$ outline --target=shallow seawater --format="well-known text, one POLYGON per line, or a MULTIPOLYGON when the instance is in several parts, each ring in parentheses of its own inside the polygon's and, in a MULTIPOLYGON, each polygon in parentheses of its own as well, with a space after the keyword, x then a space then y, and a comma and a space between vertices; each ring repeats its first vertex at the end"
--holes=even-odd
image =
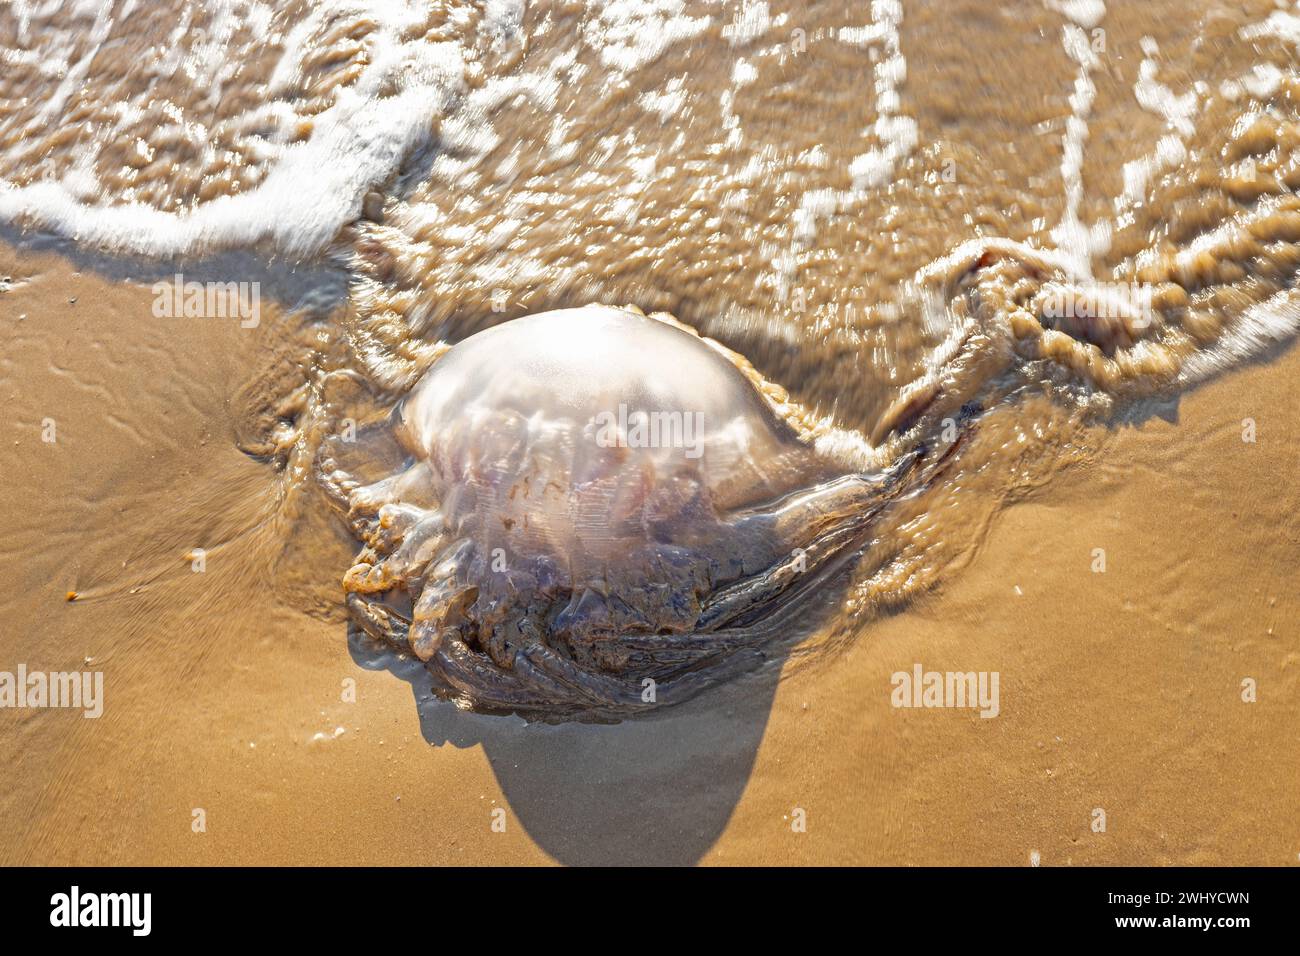
MULTIPOLYGON (((1300 5, 1258 0, 1193 9, 1176 2, 881 0, 868 4, 642 0, 546 2, 104 2, 0 7, 0 211, 6 244, 136 292, 114 307, 132 325, 111 333, 90 315, 67 333, 97 343, 92 354, 69 359, 20 326, 0 380, 16 396, 40 369, 59 368, 85 402, 115 408, 112 440, 67 492, 97 541, 79 543, 74 521, 55 534, 44 511, 20 518, 7 557, 28 584, 103 596, 102 633, 142 682, 129 705, 144 714, 242 642, 237 670, 264 694, 292 694, 258 666, 256 649, 311 660, 305 620, 352 653, 351 668, 399 672, 415 689, 424 742, 482 743, 495 769, 568 742, 613 778, 636 781, 646 767, 603 753, 599 728, 521 729, 517 721, 460 714, 440 703, 415 671, 348 630, 340 585, 355 545, 315 485, 317 457, 352 428, 363 436, 358 478, 374 482, 404 467, 402 450, 372 439, 427 369, 469 335, 521 316, 594 302, 665 313, 740 355, 796 409, 804 437, 843 474, 885 468, 974 408, 969 436, 941 478, 881 512, 859 557, 828 584, 758 674, 692 704, 686 716, 613 732, 646 742, 678 727, 681 765, 654 750, 664 781, 721 747, 728 778, 673 859, 698 858, 725 824, 752 770, 769 707, 784 676, 835 687, 835 668, 874 632, 926 620, 933 596, 969 574, 1012 504, 1074 488, 1142 423, 1169 417, 1194 390, 1283 353, 1300 322, 1300 5), (258 322, 145 315, 154 287, 175 277, 207 283, 259 282, 258 322), (218 574, 197 590, 182 557, 204 548, 218 574), (166 410, 205 442, 191 462, 166 410), (105 529, 104 511, 135 514, 128 532, 105 529)), ((567 798, 534 766, 503 786, 520 806, 547 792, 526 826, 539 831, 567 798)), ((26 285, 53 301, 36 268, 6 278, 3 318, 26 285)), ((95 737, 80 730, 61 753, 83 754, 95 737)), ((5 604, 24 621, 38 618, 16 593, 5 604)), ((1169 579, 1161 599, 1176 604, 1186 585, 1169 579)), ((17 826, 30 842, 54 823, 17 826)), ((348 756, 356 773, 383 758, 348 756)), ((21 416, 35 427, 45 415, 34 403, 21 416)), ((238 732, 260 733, 250 712, 238 732)))

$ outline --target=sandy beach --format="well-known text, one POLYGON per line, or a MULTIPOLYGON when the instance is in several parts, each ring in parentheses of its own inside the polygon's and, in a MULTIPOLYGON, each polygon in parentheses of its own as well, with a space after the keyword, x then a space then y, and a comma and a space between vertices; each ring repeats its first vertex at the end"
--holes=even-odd
POLYGON ((321 514, 300 517, 285 555, 269 560, 266 469, 235 449, 229 410, 236 384, 255 372, 258 345, 238 329, 142 319, 153 297, 147 285, 75 266, 76 256, 6 243, 0 272, 18 280, 6 295, 6 396, 13 419, 6 472, 5 657, 50 670, 100 667, 106 675, 106 713, 97 721, 66 711, 11 711, 1 745, 9 774, 1 816, 6 863, 218 864, 394 864, 600 862, 991 864, 1096 864, 1295 863, 1300 835, 1295 799, 1300 772, 1285 745, 1300 723, 1293 576, 1297 529, 1295 353, 1292 349, 1097 437, 1099 452, 1001 513, 955 577, 906 611, 877 621, 866 639, 777 683, 773 673, 751 679, 748 693, 698 701, 662 718, 616 726, 544 725, 466 714, 420 697, 418 685, 350 652, 335 589, 351 547, 321 514), (932 669, 991 669, 1002 673, 1002 714, 994 721, 966 711, 892 709, 889 675, 917 661, 932 669), (203 404, 177 406, 164 383, 182 376, 203 404), (292 567, 291 554, 334 558, 329 568, 292 567), (228 560, 246 547, 268 558, 260 568, 228 560), (42 418, 58 421, 58 443, 40 442, 42 418), (206 546, 207 571, 196 575, 187 554, 206 546), (1107 572, 1091 572, 1092 548, 1107 548, 1107 572), (1258 702, 1242 703, 1241 680, 1258 682, 1258 702), (807 810, 807 832, 791 832, 794 808, 807 810), (1259 425, 1255 444, 1241 441, 1245 417, 1259 425), (206 811, 207 832, 192 832, 193 809, 206 811), (1096 807, 1106 810, 1107 832, 1091 831, 1096 807), (506 809, 505 833, 492 830, 494 808, 506 809))
MULTIPOLYGON (((1084 254, 1100 275, 1176 259, 1214 228, 1294 214, 1296 77, 1278 81, 1261 112, 1276 121, 1257 159, 1276 192, 1237 200, 1215 177, 1252 139, 1215 73, 1194 135, 1134 97, 1158 38, 1163 83, 1192 91, 1202 70, 1237 76, 1294 48, 1270 35, 1240 49, 1236 38, 1283 6, 1269 2, 1203 10, 1189 27, 1178 3, 1105 3, 1107 43, 1094 68, 1062 52, 1061 31, 1094 29, 1047 4, 906 3, 906 19, 828 50, 847 15, 816 5, 805 14, 814 60, 763 57, 802 23, 782 8, 742 46, 731 15, 679 33, 678 45, 760 64, 761 82, 721 59, 690 69, 727 95, 667 120, 683 60, 594 46, 577 60, 620 72, 624 87, 575 71, 598 99, 553 107, 573 125, 549 134, 510 85, 492 93, 490 80, 559 61, 591 18, 566 7, 527 13, 530 44, 516 59, 485 41, 469 77, 470 115, 496 118, 487 147, 451 122, 378 185, 363 183, 330 244, 307 256, 283 252, 275 236, 168 253, 112 246, 113 230, 73 239, 26 206, 0 232, 0 392, 9 410, 0 486, 0 671, 102 672, 103 716, 46 707, 0 709, 0 865, 690 864, 723 865, 1297 865, 1300 861, 1300 600, 1294 581, 1300 557, 1300 355, 1282 332, 1235 358, 1197 340, 1191 318, 1170 340, 1187 367, 1209 354, 1217 371, 1166 389, 1111 388, 1078 372, 1085 336, 1034 385, 996 391, 952 480, 896 510, 863 563, 826 594, 814 636, 755 670, 683 704, 620 723, 542 722, 467 712, 438 697, 421 662, 384 651, 350 625, 341 582, 359 549, 312 479, 319 438, 353 402, 378 420, 432 361, 432 347, 512 317, 593 300, 668 310, 738 353, 859 442, 925 364, 934 330, 898 320, 882 306, 919 269, 969 239, 997 237, 1069 251, 1113 211, 1155 139, 1182 136, 1186 159, 1149 171, 1152 198, 1115 215, 1111 247, 1084 254), (1001 695, 994 720, 971 708, 895 707, 894 674, 924 671, 997 673, 1001 695), (158 316, 158 284, 184 280, 256 283, 258 318, 158 316), (849 172, 860 127, 914 115, 911 146, 882 138, 874 156, 897 181, 861 185, 849 172), (745 181, 739 171, 775 141, 802 159, 745 181), (1082 82, 1093 83, 1090 135, 1070 140, 1082 82), (1004 68, 1008 47, 1047 93, 1025 92, 1004 68), (809 292, 808 313, 771 305, 792 288, 809 292), (878 102, 865 116, 840 116, 873 84, 878 102), (895 88, 878 85, 900 50, 910 60, 895 88), (752 201, 729 226, 725 185, 752 201), (955 157, 960 179, 945 187, 944 163, 955 157), (1011 39, 1018 17, 1039 42, 1011 39), (1087 142, 1077 170, 1061 155, 1087 142)), ((1183 283, 1215 319, 1294 292, 1295 243, 1274 237, 1255 260, 1215 247, 1215 278, 1183 283)))

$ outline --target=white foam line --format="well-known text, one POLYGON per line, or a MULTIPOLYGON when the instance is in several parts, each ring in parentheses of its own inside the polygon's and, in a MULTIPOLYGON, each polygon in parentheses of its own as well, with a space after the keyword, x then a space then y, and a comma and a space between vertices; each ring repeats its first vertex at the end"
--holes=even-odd
POLYGON ((1105 0, 1047 0, 1048 7, 1062 14, 1073 23, 1082 29, 1090 30, 1099 26, 1106 14, 1105 0))
MULTIPOLYGON (((93 156, 87 153, 61 181, 45 180, 22 186, 0 182, 0 219, 29 222, 115 251, 162 257, 222 246, 271 242, 291 256, 304 257, 321 251, 359 211, 365 191, 385 182, 429 131, 433 120, 445 115, 467 91, 465 48, 456 41, 428 42, 406 36, 428 16, 422 5, 398 0, 341 0, 314 8, 307 23, 290 33, 282 62, 268 85, 272 93, 293 82, 306 52, 306 42, 318 26, 343 13, 367 17, 380 25, 372 34, 367 68, 352 86, 339 89, 331 106, 312 118, 313 131, 307 140, 282 146, 267 143, 269 171, 257 186, 245 193, 222 196, 175 214, 140 202, 89 204, 86 200, 103 194, 93 174, 93 156)), ((521 24, 522 0, 491 0, 483 26, 495 44, 521 24)), ((209 46, 218 47, 233 31, 229 3, 218 4, 209 46)), ((79 63, 88 63, 106 30, 103 4, 98 9, 87 55, 79 63)), ((220 64, 216 72, 200 78, 202 91, 219 87, 227 71, 220 64)), ((276 103, 265 103, 255 114, 263 118, 276 111, 276 103)), ((81 82, 78 66, 68 70, 68 82, 81 82)), ((47 110, 58 112, 60 95, 56 92, 47 110)))
MULTIPOLYGON (((1258 100, 1264 100, 1274 95, 1281 86, 1287 75, 1273 63, 1255 65, 1251 70, 1234 80, 1226 80, 1220 87, 1221 94, 1230 101, 1236 101, 1244 94, 1248 94, 1258 100)), ((1280 10, 1275 12, 1265 21, 1239 28, 1238 37, 1248 41, 1264 38, 1276 38, 1300 48, 1300 15, 1292 14, 1280 10)), ((1300 12, 1300 0, 1294 7, 1300 12)), ((1289 75, 1295 76, 1294 69, 1289 75)))
POLYGON ((1300 1, 1294 7, 1299 13, 1289 13, 1283 10, 1276 11, 1264 22, 1243 28, 1238 32, 1243 39, 1256 39, 1264 37, 1274 37, 1300 46, 1300 1))
POLYGON ((1071 0, 1048 4, 1063 13, 1071 21, 1063 25, 1062 40, 1066 53, 1079 67, 1070 99, 1071 113, 1066 122, 1061 167, 1061 174, 1065 191, 1065 206, 1060 223, 1051 231, 1051 238, 1062 253, 1073 258, 1081 270, 1090 274, 1093 257, 1105 251, 1109 244, 1109 224, 1096 224, 1091 230, 1080 221, 1079 214, 1083 197, 1082 169, 1084 160, 1084 146, 1089 134, 1088 121, 1097 92, 1091 76, 1101 63, 1092 49, 1087 29, 1095 28, 1106 14, 1102 0, 1071 0))
POLYGON ((74 64, 67 65, 58 86, 38 113, 37 120, 43 121, 56 114, 62 109, 68 99, 82 84, 91 63, 99 53, 114 24, 113 9, 115 0, 101 0, 94 12, 94 21, 90 30, 88 51, 74 64))
POLYGON ((1208 351, 1199 352, 1186 359, 1178 377, 1178 383, 1184 387, 1199 383, 1296 336, 1300 329, 1300 291, 1288 289, 1277 293, 1265 301, 1249 307, 1208 351))
POLYGON ((907 65, 901 49, 901 30, 904 14, 901 0, 872 0, 873 21, 880 31, 883 54, 874 69, 877 119, 870 131, 881 145, 856 157, 848 168, 854 179, 853 193, 855 199, 889 180, 897 163, 914 150, 917 142, 917 125, 914 119, 901 112, 899 88, 906 79, 907 65))
POLYGON ((1134 95, 1141 108, 1165 119, 1166 132, 1150 155, 1125 164, 1123 169, 1124 191, 1115 203, 1117 212, 1123 213, 1145 198, 1149 184, 1154 177, 1181 164, 1187 156, 1186 139, 1196 131, 1193 118, 1200 104, 1199 97, 1194 89, 1180 96, 1175 95, 1171 89, 1157 80, 1159 48, 1155 40, 1148 36, 1142 38, 1141 45, 1145 56, 1139 68, 1139 76, 1134 85, 1134 95))
POLYGON ((337 104, 317 118, 317 127, 309 141, 285 151, 260 186, 248 193, 219 197, 184 214, 173 214, 140 203, 84 206, 62 182, 41 182, 22 187, 0 184, 0 218, 13 221, 25 216, 74 239, 95 243, 115 250, 160 257, 227 243, 251 245, 267 239, 292 256, 306 256, 324 247, 345 223, 358 216, 364 191, 386 179, 427 129, 428 118, 442 103, 436 91, 417 90, 386 100, 381 112, 370 99, 342 90, 337 104))
POLYGON ((779 14, 776 18, 771 15, 768 3, 763 0, 745 0, 734 21, 722 28, 722 35, 733 46, 747 44, 769 32, 770 30, 787 22, 788 14, 779 14))
POLYGON ((891 178, 898 163, 915 149, 918 136, 916 121, 902 111, 899 90, 906 78, 907 66, 901 47, 900 35, 904 14, 902 0, 873 0, 871 7, 873 22, 865 27, 842 27, 836 36, 840 41, 858 46, 879 46, 881 53, 873 72, 877 119, 865 132, 879 144, 852 159, 848 168, 854 182, 848 190, 824 188, 805 191, 793 216, 793 236, 790 251, 771 260, 776 268, 775 283, 780 297, 789 293, 798 253, 815 242, 819 222, 855 206, 891 178))
POLYGON ((709 16, 691 17, 684 14, 684 0, 609 0, 599 5, 598 13, 584 24, 583 39, 596 52, 605 67, 625 73, 631 73, 655 61, 674 44, 698 35, 708 28, 713 19, 709 16))

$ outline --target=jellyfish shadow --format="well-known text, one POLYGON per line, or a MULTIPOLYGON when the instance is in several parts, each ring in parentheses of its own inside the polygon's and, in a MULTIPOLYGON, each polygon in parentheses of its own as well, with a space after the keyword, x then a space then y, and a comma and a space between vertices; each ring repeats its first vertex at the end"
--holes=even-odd
MULTIPOLYGON (((682 703, 618 723, 529 723, 518 717, 489 716, 461 710, 435 693, 433 678, 418 660, 396 652, 349 626, 349 652, 358 665, 371 670, 385 669, 411 685, 424 741, 433 746, 482 747, 514 815, 539 846, 558 861, 572 865, 687 865, 697 863, 720 837, 750 779, 769 718, 778 685, 792 650, 821 619, 820 607, 804 617, 808 625, 770 645, 761 664, 682 703)), ((817 605, 831 605, 840 588, 818 595, 817 605)))

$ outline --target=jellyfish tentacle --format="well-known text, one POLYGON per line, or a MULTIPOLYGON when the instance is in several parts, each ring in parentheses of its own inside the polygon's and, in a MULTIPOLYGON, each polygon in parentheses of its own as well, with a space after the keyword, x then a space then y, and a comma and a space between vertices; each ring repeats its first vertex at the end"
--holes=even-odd
POLYGON ((908 482, 919 472, 924 473, 923 485, 931 481, 952 450, 952 445, 933 456, 925 445, 918 445, 881 473, 848 475, 822 486, 790 496, 769 512, 742 518, 741 533, 762 529, 772 540, 784 542, 788 549, 757 574, 750 575, 712 593, 698 619, 699 630, 712 632, 749 623, 768 608, 817 582, 864 546, 869 526, 888 504, 917 482, 908 482))
POLYGON ((414 509, 418 516, 405 526, 405 530, 395 529, 395 539, 390 546, 391 556, 386 562, 391 565, 394 577, 402 581, 408 581, 421 575, 432 561, 441 558, 440 549, 446 545, 446 529, 441 513, 414 509))
POLYGON ((457 632, 447 633, 428 664, 433 672, 458 694, 457 705, 507 713, 520 711, 535 712, 544 710, 554 701, 535 686, 524 680, 514 671, 497 667, 489 658, 471 649, 457 632))
POLYGON ((426 520, 428 513, 423 509, 400 503, 391 503, 383 505, 378 511, 376 524, 367 539, 367 544, 380 551, 396 551, 406 540, 411 531, 426 520))
POLYGON ((373 483, 362 485, 349 478, 353 486, 350 496, 350 515, 353 519, 377 517, 379 511, 386 503, 422 499, 430 480, 427 463, 418 462, 412 466, 373 483))
POLYGON ((317 485, 322 490, 330 504, 346 518, 350 516, 353 494, 359 484, 349 473, 340 468, 332 456, 324 455, 318 459, 315 475, 317 485))
POLYGON ((897 495, 922 458, 923 451, 915 448, 889 469, 878 474, 845 476, 815 488, 801 491, 739 518, 732 529, 739 539, 751 542, 750 550, 760 555, 759 568, 713 591, 701 609, 696 628, 710 632, 745 621, 747 617, 785 598, 788 592, 817 580, 839 561, 851 555, 861 543, 870 524, 890 500, 897 495))
POLYGON ((405 651, 408 647, 409 623, 392 609, 374 599, 358 593, 350 593, 347 598, 347 605, 352 619, 367 635, 376 640, 387 644, 400 651, 405 651))
POLYGON ((459 630, 468 624, 467 613, 478 597, 478 589, 458 575, 451 574, 427 581, 414 607, 411 634, 411 648, 421 660, 428 661, 436 652, 449 633, 459 630))
POLYGON ((902 488, 906 480, 924 456, 925 449, 921 447, 910 451, 883 472, 867 474, 850 474, 810 489, 803 489, 738 520, 743 534, 747 525, 759 527, 773 540, 795 544, 814 540, 830 530, 856 518, 873 515, 902 488))
POLYGON ((567 699, 586 706, 597 705, 631 707, 642 703, 641 691, 638 683, 584 669, 544 644, 538 643, 523 649, 516 658, 515 669, 533 683, 549 686, 562 699, 567 699))
POLYGON ((388 560, 376 557, 372 560, 359 560, 344 574, 343 585, 346 592, 361 594, 378 594, 391 590, 402 582, 393 573, 393 568, 388 560))

